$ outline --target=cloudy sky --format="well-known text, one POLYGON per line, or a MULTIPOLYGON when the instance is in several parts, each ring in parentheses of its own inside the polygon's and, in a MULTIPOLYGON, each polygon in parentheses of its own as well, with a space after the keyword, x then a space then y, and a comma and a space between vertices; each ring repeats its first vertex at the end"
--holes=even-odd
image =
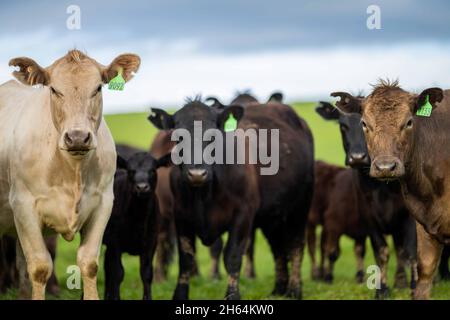
POLYGON ((10 79, 12 69, 7 66, 9 59, 18 56, 29 56, 45 67, 74 47, 86 52, 103 64, 107 64, 117 55, 124 52, 133 52, 141 55, 142 63, 140 71, 123 92, 105 92, 105 109, 108 113, 147 110, 149 106, 172 107, 181 106, 185 97, 198 94, 219 96, 226 101, 238 90, 250 89, 263 100, 274 90, 282 90, 289 101, 310 101, 327 98, 330 92, 340 90, 357 92, 370 90, 369 84, 381 77, 399 78, 405 88, 417 91, 430 86, 450 87, 450 3, 446 1, 418 1, 409 0, 387 1, 344 0, 340 1, 260 0, 227 0, 75 1, 41 1, 17 1, 0 4, 0 83, 10 79), (381 11, 381 30, 369 30, 365 22, 370 15, 366 12, 369 5, 378 5, 381 11), (78 5, 81 10, 81 30, 69 30, 65 24, 70 15, 66 11, 70 5, 78 5))

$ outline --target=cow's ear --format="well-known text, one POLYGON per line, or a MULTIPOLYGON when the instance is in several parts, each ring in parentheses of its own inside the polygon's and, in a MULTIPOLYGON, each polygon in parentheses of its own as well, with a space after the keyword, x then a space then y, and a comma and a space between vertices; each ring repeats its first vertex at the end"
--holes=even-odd
POLYGON ((217 125, 219 129, 224 129, 226 120, 227 122, 231 118, 232 120, 233 117, 236 122, 236 126, 243 116, 244 112, 244 108, 242 106, 233 105, 226 107, 218 116, 217 121, 217 125), (230 117, 232 114, 232 119, 231 117, 230 117))
POLYGON ((339 118, 339 112, 337 108, 336 108, 331 104, 327 102, 321 101, 319 101, 319 105, 315 108, 316 112, 323 118, 326 120, 338 120, 339 118))
POLYGON ((338 97, 341 99, 336 102, 336 107, 340 110, 345 113, 361 113, 361 99, 353 96, 351 94, 344 92, 334 92, 330 94, 333 97, 338 97))
POLYGON ((276 102, 281 103, 283 102, 283 98, 284 98, 282 93, 280 92, 275 92, 269 97, 268 102, 276 102))
POLYGON ((148 116, 148 120, 156 127, 161 130, 169 130, 174 128, 174 123, 173 116, 168 114, 167 112, 161 109, 155 108, 151 108, 151 114, 148 116))
POLYGON ((163 156, 156 160, 156 166, 157 168, 162 167, 166 167, 171 165, 172 163, 171 157, 171 153, 167 153, 167 154, 163 156))
POLYGON ((116 163, 116 164, 117 169, 123 169, 127 170, 128 165, 127 162, 121 155, 117 154, 116 163))
POLYGON ((115 58, 112 63, 108 66, 104 68, 103 73, 103 79, 104 83, 108 83, 120 73, 121 73, 125 81, 129 81, 139 69, 141 60, 139 56, 134 54, 122 54, 115 58))
POLYGON ((427 103, 428 98, 428 102, 432 105, 433 110, 437 107, 437 103, 441 102, 443 100, 444 94, 443 90, 440 88, 433 87, 435 88, 429 88, 424 90, 421 94, 417 96, 414 106, 414 113, 416 113, 418 109, 427 103))
POLYGON ((9 61, 9 66, 19 67, 19 70, 17 70, 12 73, 15 78, 24 84, 33 86, 37 84, 48 85, 50 77, 47 71, 36 63, 35 61, 29 58, 24 57, 14 58, 9 61))
POLYGON ((208 98, 204 100, 207 102, 211 101, 213 103, 209 106, 218 109, 224 109, 226 107, 225 105, 221 103, 219 99, 215 97, 208 97, 208 98))

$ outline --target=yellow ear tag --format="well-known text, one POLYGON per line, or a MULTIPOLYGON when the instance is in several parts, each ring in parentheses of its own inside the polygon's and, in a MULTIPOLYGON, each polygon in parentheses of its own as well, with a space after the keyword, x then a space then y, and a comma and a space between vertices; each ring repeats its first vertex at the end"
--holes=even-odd
POLYGON ((122 75, 123 69, 121 68, 119 68, 118 73, 118 75, 109 81, 108 88, 110 90, 116 90, 120 91, 124 90, 125 81, 122 75))

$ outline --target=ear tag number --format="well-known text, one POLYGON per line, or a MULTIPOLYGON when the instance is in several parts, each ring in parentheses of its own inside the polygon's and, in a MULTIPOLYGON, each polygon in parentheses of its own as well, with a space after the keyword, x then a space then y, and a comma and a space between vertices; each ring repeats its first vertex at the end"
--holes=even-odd
POLYGON ((108 88, 110 90, 116 90, 120 91, 124 90, 125 81, 122 75, 123 69, 121 68, 119 68, 118 73, 118 75, 109 81, 108 88))
POLYGON ((224 131, 227 132, 235 131, 237 128, 237 121, 234 117, 232 113, 230 113, 227 119, 224 124, 224 131))
POLYGON ((416 115, 426 117, 430 117, 432 112, 432 106, 430 102, 429 101, 429 97, 427 94, 425 101, 425 103, 417 109, 416 115))

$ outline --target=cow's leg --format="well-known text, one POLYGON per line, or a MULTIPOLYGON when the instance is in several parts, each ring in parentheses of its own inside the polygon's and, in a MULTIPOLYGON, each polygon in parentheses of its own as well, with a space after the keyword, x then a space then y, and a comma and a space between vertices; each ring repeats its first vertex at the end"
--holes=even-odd
MULTIPOLYGON (((146 222, 147 228, 145 231, 144 236, 145 241, 143 251, 140 256, 140 274, 143 285, 143 300, 152 300, 151 288, 153 277, 153 260, 155 253, 157 242, 157 218, 159 214, 158 208, 155 211, 149 218, 148 222, 146 222)), ((151 208, 148 208, 148 212, 151 212, 151 208)))
POLYGON ((354 250, 357 262, 357 268, 356 279, 357 283, 363 283, 365 274, 364 271, 364 260, 366 248, 365 245, 366 238, 362 238, 360 239, 356 239, 355 242, 354 250))
MULTIPOLYGON (((16 250, 17 240, 8 236, 4 236, 0 238, 0 292, 4 293, 10 288, 19 286, 19 277, 17 261, 17 257, 16 250)), ((31 289, 30 287, 26 296, 29 298, 31 295, 31 289)), ((24 264, 24 269, 26 274, 26 264, 24 264)), ((27 282, 29 286, 29 281, 27 281, 27 282)))
POLYGON ((253 229, 247 245, 246 252, 246 259, 245 270, 244 272, 245 276, 252 279, 256 277, 256 275, 254 263, 254 249, 255 239, 256 229, 253 229))
POLYGON ((298 299, 302 299, 302 290, 301 267, 303 259, 304 249, 304 239, 298 239, 294 242, 294 246, 290 249, 289 258, 291 263, 291 267, 286 295, 291 298, 298 299))
POLYGON ((288 279, 287 253, 284 250, 282 238, 280 235, 282 235, 281 228, 275 228, 267 227, 262 229, 262 230, 270 245, 273 256, 275 263, 275 284, 271 295, 283 295, 287 292, 288 279))
POLYGON ((450 280, 449 260, 450 258, 450 246, 445 246, 442 253, 441 260, 439 266, 439 273, 442 280, 450 280))
MULTIPOLYGON (((225 297, 226 300, 240 300, 239 283, 239 279, 242 262, 243 257, 251 231, 251 223, 244 220, 234 224, 229 231, 229 235, 224 253, 224 261, 226 270, 228 274, 228 282, 227 291, 225 297)), ((247 213, 241 213, 236 216, 243 216, 247 213)))
POLYGON ((113 245, 108 245, 106 249, 104 260, 105 284, 104 300, 120 300, 120 286, 124 278, 124 270, 121 259, 121 253, 117 246, 113 245))
POLYGON ((243 257, 249 239, 251 235, 252 229, 253 214, 251 206, 242 205, 239 212, 235 212, 235 220, 228 231, 229 234, 226 246, 225 245, 224 258, 225 268, 228 274, 228 284, 225 299, 230 300, 236 300, 240 299, 239 284, 239 280, 243 257))
POLYGON ((325 268, 326 250, 326 246, 325 248, 327 234, 325 229, 323 228, 321 232, 320 239, 320 256, 319 275, 319 279, 323 279, 324 278, 325 268))
POLYGON ((83 285, 83 299, 88 300, 97 300, 99 299, 97 287, 97 282, 98 260, 104 232, 111 213, 114 198, 111 185, 109 190, 104 192, 102 201, 98 208, 92 214, 90 218, 83 227, 80 232, 81 236, 80 246, 77 253, 77 263, 82 275, 83 285))
POLYGON ((151 286, 153 275, 153 267, 152 263, 154 252, 154 245, 153 247, 153 251, 152 249, 148 250, 140 256, 140 274, 143 285, 143 300, 150 300, 152 299, 151 290, 151 286))
POLYGON ((18 280, 19 287, 18 294, 18 298, 22 300, 30 299, 31 295, 31 283, 28 276, 26 260, 22 249, 18 240, 17 239, 16 246, 16 265, 18 272, 19 282, 18 280))
POLYGON ((387 283, 387 269, 389 258, 389 249, 386 241, 382 233, 377 230, 373 230, 370 236, 370 238, 375 258, 377 265, 380 269, 381 274, 380 277, 380 288, 376 289, 375 299, 386 299, 389 295, 389 289, 387 283))
POLYGON ((406 254, 410 266, 411 272, 411 278, 410 287, 412 290, 412 296, 417 284, 418 278, 418 274, 417 251, 417 237, 416 224, 415 219, 410 216, 408 211, 407 213, 408 219, 404 226, 404 230, 403 235, 404 233, 403 241, 406 254))
POLYGON ((154 282, 160 282, 166 280, 168 272, 168 268, 172 259, 173 254, 175 245, 176 236, 173 230, 174 229, 170 220, 168 219, 163 219, 161 223, 161 227, 158 233, 158 237, 156 255, 156 263, 154 277, 154 282))
POLYGON ((319 280, 320 278, 320 270, 318 266, 317 267, 316 256, 316 226, 312 223, 308 223, 307 226, 306 230, 307 240, 308 252, 310 257, 311 263, 311 278, 314 280, 319 280))
POLYGON ((333 229, 330 226, 327 230, 325 241, 325 256, 326 262, 324 273, 324 280, 329 283, 333 283, 333 273, 334 265, 338 258, 340 254, 340 250, 339 243, 340 233, 333 229))
POLYGON ((211 275, 210 275, 212 279, 220 279, 220 258, 223 247, 223 243, 222 238, 218 238, 209 249, 210 251, 210 255, 212 260, 211 271, 211 275))
POLYGON ((196 242, 194 239, 193 246, 193 252, 194 252, 192 265, 191 276, 200 276, 200 272, 197 260, 196 247, 196 242))
POLYGON ((189 295, 189 284, 191 273, 193 269, 194 257, 195 253, 194 248, 195 236, 193 230, 184 222, 177 223, 177 237, 179 256, 179 272, 177 285, 173 297, 174 300, 187 300, 189 295))
POLYGON ((427 233, 423 227, 418 223, 416 223, 418 254, 418 271, 419 277, 417 286, 414 292, 414 299, 418 300, 421 299, 429 299, 430 297, 433 279, 442 253, 443 245, 427 233))
MULTIPOLYGON (((46 286, 47 293, 54 295, 59 295, 60 290, 57 278, 55 273, 55 269, 53 267, 53 270, 49 279, 47 283, 47 288, 46 286)), ((54 235, 46 238, 45 240, 47 248, 51 256, 53 263, 54 264, 56 257, 57 237, 58 236, 54 235)))
POLYGON ((21 248, 23 252, 26 262, 28 275, 31 282, 32 292, 31 296, 33 300, 41 300, 45 299, 45 292, 46 284, 52 272, 53 264, 51 257, 47 249, 42 233, 38 216, 34 211, 33 205, 34 199, 15 199, 11 204, 14 214, 14 220, 21 248))
POLYGON ((393 236, 395 251, 396 252, 397 266, 395 275, 394 286, 396 288, 402 289, 408 287, 407 275, 406 273, 407 259, 403 241, 403 235, 398 233, 394 233, 393 236))

